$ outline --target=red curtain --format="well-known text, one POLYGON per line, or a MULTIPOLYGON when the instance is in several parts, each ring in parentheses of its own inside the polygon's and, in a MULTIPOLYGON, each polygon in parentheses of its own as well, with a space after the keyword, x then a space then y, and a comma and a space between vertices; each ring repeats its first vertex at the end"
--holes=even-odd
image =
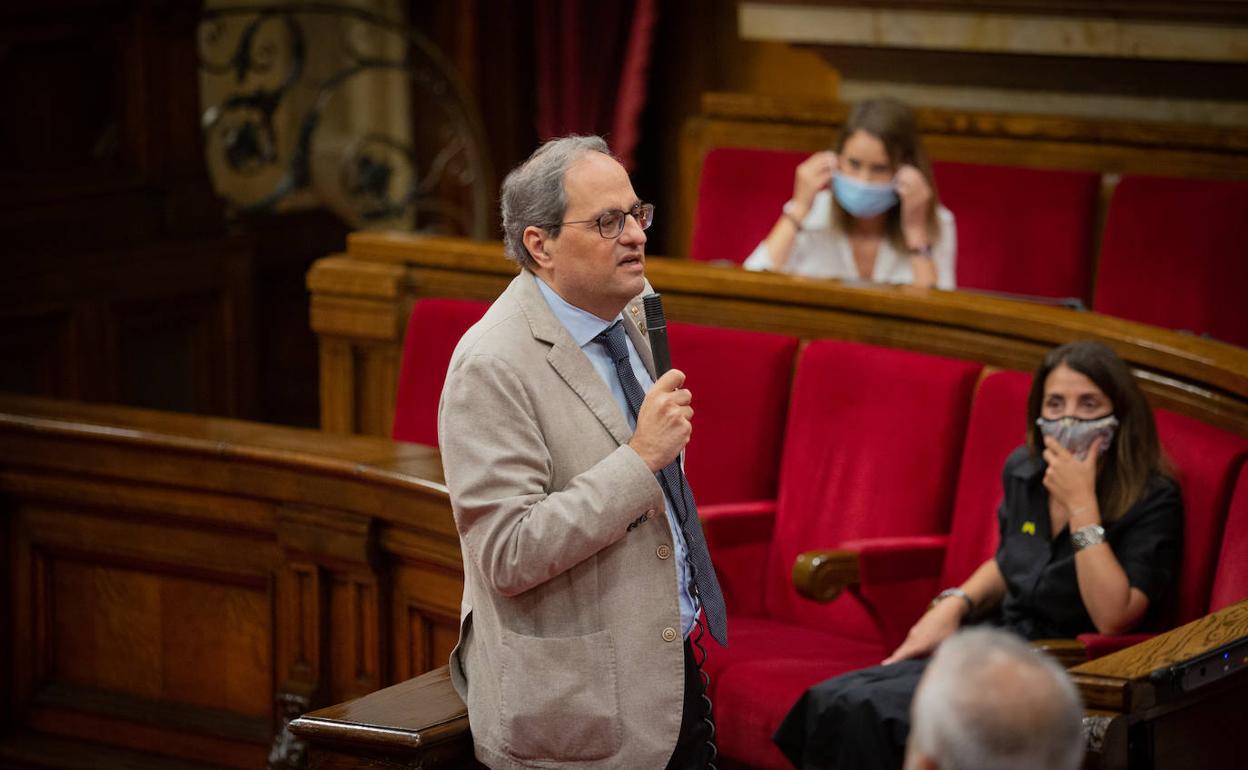
POLYGON ((538 135, 543 140, 572 133, 604 135, 613 151, 630 171, 639 134, 639 118, 646 99, 646 86, 657 7, 657 0, 636 0, 632 2, 589 3, 582 0, 537 0, 535 4, 535 60, 537 73, 538 135))

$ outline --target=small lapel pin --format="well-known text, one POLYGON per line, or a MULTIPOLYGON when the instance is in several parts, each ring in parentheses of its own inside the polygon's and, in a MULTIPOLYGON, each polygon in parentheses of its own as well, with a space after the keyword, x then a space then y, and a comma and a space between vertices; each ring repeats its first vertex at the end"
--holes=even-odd
POLYGON ((645 320, 641 313, 640 307, 636 304, 629 305, 630 312, 632 315, 635 323, 642 334, 646 334, 645 320))
POLYGON ((1023 523, 1021 529, 1022 533, 1035 536, 1036 531, 1036 527, 1034 521, 1027 521, 1023 523))

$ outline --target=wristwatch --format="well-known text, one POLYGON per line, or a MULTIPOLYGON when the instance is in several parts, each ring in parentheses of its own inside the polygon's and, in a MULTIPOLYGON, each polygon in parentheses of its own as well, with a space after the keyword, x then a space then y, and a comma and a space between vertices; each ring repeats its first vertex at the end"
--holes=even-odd
POLYGON ((1096 524, 1092 524, 1080 528, 1071 533, 1071 539, 1076 553, 1088 547, 1105 542, 1105 532, 1103 526, 1096 524))
POLYGON ((930 243, 920 247, 910 249, 910 256, 921 256, 929 258, 933 258, 933 249, 930 243))

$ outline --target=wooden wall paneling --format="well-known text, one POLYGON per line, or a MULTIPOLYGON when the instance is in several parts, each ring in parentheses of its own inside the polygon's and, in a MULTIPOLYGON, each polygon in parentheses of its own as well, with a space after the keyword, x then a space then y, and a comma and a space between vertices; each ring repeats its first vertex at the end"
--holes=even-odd
POLYGON ((392 422, 399 361, 398 350, 411 301, 403 297, 404 270, 396 265, 373 265, 362 271, 351 272, 339 266, 339 258, 331 257, 315 263, 308 275, 308 284, 312 292, 310 307, 310 325, 320 339, 321 379, 321 429, 336 432, 354 432, 388 436, 392 422))
POLYGON ((310 693, 313 706, 327 698, 334 700, 348 699, 379 688, 383 678, 381 646, 383 637, 382 581, 371 519, 344 511, 300 506, 282 506, 278 512, 276 530, 283 554, 286 583, 292 595, 283 604, 297 613, 298 620, 286 628, 295 637, 279 644, 283 666, 279 688, 284 693, 310 693))
POLYGON ((18 268, 0 287, 0 305, 6 329, 0 343, 15 363, 5 371, 3 384, 16 391, 218 414, 245 415, 254 411, 255 397, 250 258, 246 239, 230 238, 195 243, 150 245, 121 251, 91 252, 76 249, 49 259, 32 259, 18 268))
POLYGON ((356 433, 357 427, 355 356, 348 340, 325 335, 319 342, 319 364, 320 426, 322 430, 337 433, 356 433))
POLYGON ((4 488, 24 501, 9 512, 20 531, 12 596, 25 623, 17 623, 13 663, 23 726, 44 732, 98 740, 129 748, 156 748, 174 756, 211 760, 227 766, 248 767, 264 756, 271 730, 271 607, 267 573, 273 556, 264 534, 246 526, 247 510, 234 529, 220 530, 201 518, 207 505, 186 500, 172 517, 159 503, 172 500, 166 491, 118 508, 116 492, 104 496, 99 482, 81 481, 76 485, 38 474, 5 472, 4 488))
POLYGON ((16 629, 2 641, 5 692, 0 703, 0 765, 22 764, 56 746, 46 765, 78 768, 116 760, 133 766, 258 767, 268 755, 276 768, 299 761, 299 741, 281 732, 269 750, 275 727, 314 706, 361 695, 392 682, 396 655, 392 622, 400 613, 391 586, 404 558, 438 579, 420 579, 421 610, 432 618, 424 660, 445 659, 455 627, 461 590, 458 541, 435 451, 426 447, 211 418, 0 395, 0 545, 11 544, 13 558, 5 561, 6 626, 16 629), (163 760, 125 752, 162 752, 163 760))
POLYGON ((446 664, 459 635, 460 601, 463 588, 463 573, 458 541, 445 540, 438 544, 404 529, 388 528, 382 542, 384 550, 392 556, 394 581, 392 607, 393 650, 393 681, 402 681, 446 664))
POLYGON ((80 368, 77 359, 80 350, 73 316, 67 308, 58 308, 26 313, 6 314, 0 321, 0 357, 5 363, 0 372, 0 389, 31 394, 44 393, 66 398, 81 397, 80 368))
MULTIPOLYGON (((356 417, 357 432, 369 435, 390 436, 392 429, 402 345, 402 335, 385 344, 359 344, 355 350, 355 360, 353 368, 356 377, 355 390, 360 400, 360 408, 356 417)), ((398 310, 406 303, 399 302, 393 307, 391 315, 394 321, 402 325, 405 321, 398 310)))
MULTIPOLYGON (((16 605, 14 587, 14 574, 17 568, 15 528, 18 524, 9 516, 0 514, 0 596, 7 597, 0 607, 0 725, 13 724, 15 717, 14 712, 17 700, 13 665, 15 660, 14 641, 19 610, 16 605)), ((4 504, 0 499, 0 512, 4 504)))
POLYGON ((277 583, 277 617, 281 619, 276 630, 276 653, 275 687, 279 713, 286 707, 306 709, 314 703, 326 699, 322 677, 322 662, 328 658, 327 646, 329 638, 326 632, 328 599, 319 568, 313 563, 288 559, 280 566, 277 583))
POLYGON ((148 3, 52 1, 1 10, 0 47, 6 52, 0 74, 0 98, 19 107, 23 118, 0 129, 0 234, 6 248, 0 298, 4 319, 58 312, 74 319, 72 332, 47 341, 57 343, 40 358, 26 354, 6 375, 4 386, 51 395, 179 408, 198 412, 251 416, 255 407, 252 312, 251 241, 226 230, 221 205, 208 181, 200 131, 197 42, 200 1, 157 7, 148 3), (176 341, 193 340, 191 362, 176 341))

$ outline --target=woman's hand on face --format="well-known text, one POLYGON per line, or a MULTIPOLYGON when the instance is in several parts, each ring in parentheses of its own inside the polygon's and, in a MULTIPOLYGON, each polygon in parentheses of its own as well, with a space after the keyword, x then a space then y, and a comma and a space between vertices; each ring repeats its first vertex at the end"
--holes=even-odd
POLYGON ((927 230, 927 210, 933 194, 932 187, 919 169, 912 165, 901 165, 894 176, 893 183, 900 199, 902 228, 912 246, 923 246, 930 245, 927 230))
POLYGON ((836 154, 830 151, 821 151, 810 156, 797 167, 795 174, 793 201, 798 208, 802 219, 808 213, 816 193, 830 186, 832 177, 837 171, 838 163, 836 154))
POLYGON ((944 640, 956 632, 961 623, 965 603, 959 597, 949 597, 939 602, 922 616, 918 622, 910 628, 905 639, 893 653, 882 662, 886 665, 903 660, 929 655, 944 640))
POLYGON ((1043 485, 1052 497, 1072 512, 1082 508, 1094 508, 1096 503, 1095 482, 1102 438, 1097 437, 1090 447, 1085 458, 1080 460, 1052 437, 1045 436, 1043 458, 1048 465, 1043 478, 1043 485))

